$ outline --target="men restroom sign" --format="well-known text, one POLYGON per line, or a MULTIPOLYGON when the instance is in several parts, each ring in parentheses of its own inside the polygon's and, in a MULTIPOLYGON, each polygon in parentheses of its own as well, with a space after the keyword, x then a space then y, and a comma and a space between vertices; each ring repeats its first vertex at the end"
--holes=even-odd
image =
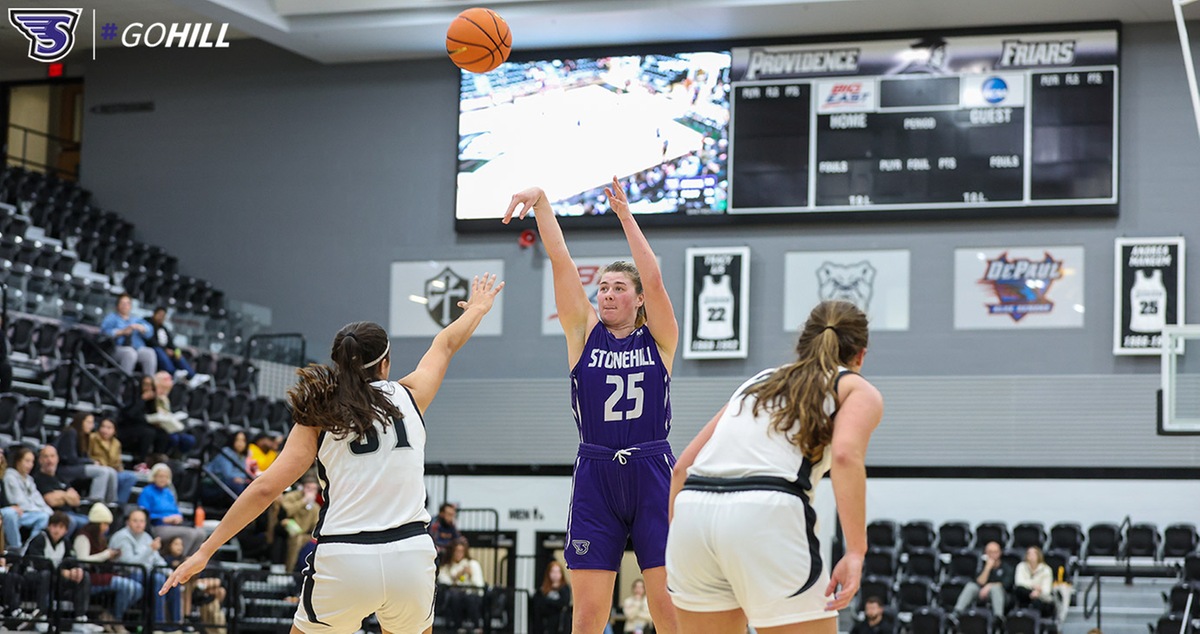
POLYGON ((750 252, 748 247, 728 247, 724 248, 691 248, 686 251, 685 343, 683 358, 702 359, 746 358, 748 354, 748 320, 749 264, 750 252))

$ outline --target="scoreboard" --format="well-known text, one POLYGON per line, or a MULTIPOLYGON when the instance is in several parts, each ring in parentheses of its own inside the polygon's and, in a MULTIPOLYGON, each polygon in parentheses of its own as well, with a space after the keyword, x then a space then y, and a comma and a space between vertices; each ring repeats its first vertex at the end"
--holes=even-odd
POLYGON ((1117 203, 1118 30, 1106 28, 992 34, 931 35, 918 38, 733 48, 731 69, 728 214, 859 212, 899 213, 938 210, 950 215, 974 211, 1114 214, 1117 203))

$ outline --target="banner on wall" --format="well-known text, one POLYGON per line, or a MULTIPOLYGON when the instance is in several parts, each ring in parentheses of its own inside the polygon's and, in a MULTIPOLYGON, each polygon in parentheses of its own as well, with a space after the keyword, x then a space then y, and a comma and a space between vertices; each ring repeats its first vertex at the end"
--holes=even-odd
POLYGON ((910 252, 906 250, 790 252, 785 255, 785 278, 783 328, 785 332, 797 332, 817 302, 834 299, 846 300, 855 304, 867 314, 871 330, 904 331, 909 329, 909 308, 910 252))
POLYGON ((690 359, 713 359, 746 358, 748 354, 748 308, 750 247, 725 247, 721 248, 690 248, 686 250, 686 289, 683 357, 690 359))
MULTIPOLYGON (((630 255, 606 257, 578 257, 574 258, 577 269, 586 294, 594 309, 597 308, 597 291, 603 269, 608 265, 620 260, 631 261, 630 255)), ((554 294, 553 273, 551 264, 547 258, 543 265, 543 286, 542 319, 541 331, 543 335, 556 335, 561 336, 563 332, 558 320, 554 294)))
POLYGON ((1164 326, 1184 324, 1184 272, 1185 240, 1181 237, 1163 238, 1116 238, 1115 245, 1114 313, 1114 355, 1159 355, 1161 350, 1161 334, 1164 326))
MULTIPOLYGON (((392 262, 389 335, 393 337, 433 336, 464 312, 456 304, 468 298, 473 278, 486 272, 497 275, 498 282, 504 280, 504 260, 436 260, 392 262)), ((502 321, 504 292, 496 296, 492 310, 484 317, 475 333, 476 336, 502 335, 502 321)))
POLYGON ((961 248, 955 250, 954 323, 956 329, 1078 328, 1084 326, 1084 248, 1056 246, 1052 247, 1015 247, 961 248))

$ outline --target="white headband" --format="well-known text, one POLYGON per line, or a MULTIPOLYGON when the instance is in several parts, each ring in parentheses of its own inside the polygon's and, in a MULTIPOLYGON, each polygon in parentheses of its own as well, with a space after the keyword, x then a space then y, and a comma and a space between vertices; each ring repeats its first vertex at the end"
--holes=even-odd
POLYGON ((373 361, 369 363, 362 366, 364 370, 371 367, 379 363, 389 354, 390 350, 390 340, 388 340, 384 352, 377 358, 373 361))

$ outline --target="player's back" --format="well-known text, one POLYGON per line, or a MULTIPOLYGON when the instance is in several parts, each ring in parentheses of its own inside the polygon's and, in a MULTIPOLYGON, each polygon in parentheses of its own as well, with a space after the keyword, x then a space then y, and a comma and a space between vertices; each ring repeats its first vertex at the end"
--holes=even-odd
POLYGON ((421 415, 407 389, 397 382, 377 381, 371 384, 387 395, 403 416, 401 420, 390 421, 385 425, 377 420, 371 432, 359 439, 348 437, 339 440, 327 433, 322 433, 318 442, 317 470, 325 501, 314 536, 343 536, 364 533, 378 533, 414 523, 426 524, 431 520, 425 506, 424 468, 426 433, 421 415))

